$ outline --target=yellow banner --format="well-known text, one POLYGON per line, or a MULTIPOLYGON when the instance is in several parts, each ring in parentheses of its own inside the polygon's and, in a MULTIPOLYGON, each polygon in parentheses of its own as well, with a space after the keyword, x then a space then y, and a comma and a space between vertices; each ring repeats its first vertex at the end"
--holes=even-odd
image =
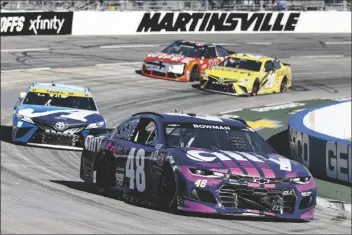
POLYGON ((63 96, 69 97, 67 96, 76 97, 93 97, 90 94, 78 92, 73 92, 59 91, 55 91, 47 89, 39 88, 41 89, 34 88, 30 88, 30 92, 40 93, 56 95, 63 96))

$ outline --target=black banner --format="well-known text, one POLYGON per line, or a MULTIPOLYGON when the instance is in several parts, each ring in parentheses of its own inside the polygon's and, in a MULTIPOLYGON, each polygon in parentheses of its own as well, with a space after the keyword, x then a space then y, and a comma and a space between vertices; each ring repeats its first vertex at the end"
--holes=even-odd
POLYGON ((72 26, 73 12, 17 12, 15 13, 1 13, 1 36, 33 35, 64 35, 71 34, 72 30, 72 26))
POLYGON ((186 12, 151 13, 150 13, 145 13, 137 29, 137 32, 162 32, 160 31, 169 32, 212 32, 241 31, 245 32, 256 31, 266 32, 275 31, 294 31, 300 16, 300 12, 284 12, 280 13, 262 12, 247 13, 243 12, 225 12, 221 13, 207 12, 196 12, 192 13, 186 12))

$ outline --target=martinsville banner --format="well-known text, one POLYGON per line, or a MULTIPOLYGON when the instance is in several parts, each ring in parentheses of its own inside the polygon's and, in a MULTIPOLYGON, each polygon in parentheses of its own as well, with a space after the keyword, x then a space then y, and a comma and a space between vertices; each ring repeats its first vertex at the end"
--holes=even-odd
POLYGON ((223 33, 227 34, 232 33, 351 33, 351 12, 326 11, 308 12, 218 12, 214 11, 200 12, 167 12, 163 11, 159 12, 90 12, 74 12, 72 31, 72 35, 127 35, 150 34, 179 34, 223 33))

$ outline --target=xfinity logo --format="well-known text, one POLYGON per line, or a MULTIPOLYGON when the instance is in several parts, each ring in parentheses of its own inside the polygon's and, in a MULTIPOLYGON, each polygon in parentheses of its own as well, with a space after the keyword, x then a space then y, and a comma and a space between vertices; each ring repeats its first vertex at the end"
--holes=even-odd
POLYGON ((29 30, 35 31, 33 32, 38 35, 38 31, 36 30, 55 30, 57 34, 59 34, 65 21, 65 19, 58 19, 56 15, 52 18, 54 19, 42 19, 42 15, 38 15, 36 19, 32 20, 30 20, 30 25, 29 30))
POLYGON ((73 12, 5 12, 1 12, 1 36, 7 36, 30 35, 64 35, 72 33, 72 26, 73 12))

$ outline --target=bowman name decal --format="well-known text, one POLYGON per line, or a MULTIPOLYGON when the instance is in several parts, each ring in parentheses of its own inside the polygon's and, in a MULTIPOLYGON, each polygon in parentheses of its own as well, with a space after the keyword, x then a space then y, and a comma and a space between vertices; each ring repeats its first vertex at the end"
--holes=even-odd
POLYGON ((232 12, 215 13, 207 12, 178 12, 180 13, 172 12, 168 12, 166 13, 145 13, 137 29, 137 32, 159 32, 163 31, 168 32, 205 32, 238 31, 294 31, 300 16, 300 12, 269 13, 271 12, 250 13, 232 12))

